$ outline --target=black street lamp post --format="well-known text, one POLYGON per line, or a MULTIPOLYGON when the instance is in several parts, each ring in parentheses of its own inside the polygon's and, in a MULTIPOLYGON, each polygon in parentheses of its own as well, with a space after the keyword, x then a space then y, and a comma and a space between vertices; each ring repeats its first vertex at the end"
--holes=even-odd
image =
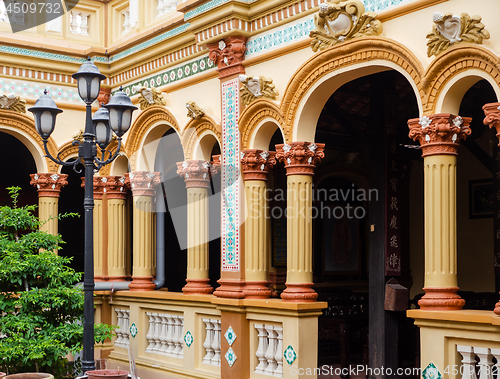
POLYGON ((86 105, 86 120, 82 143, 74 140, 73 145, 79 145, 79 159, 72 162, 64 162, 60 160, 59 155, 55 158, 51 156, 47 148, 48 139, 55 128, 56 115, 62 112, 46 91, 29 110, 34 116, 36 130, 43 140, 46 156, 57 164, 65 166, 73 166, 74 171, 81 172, 75 167, 83 160, 85 170, 84 207, 84 315, 83 347, 82 368, 83 372, 95 369, 94 352, 94 304, 93 300, 94 282, 93 235, 93 210, 94 206, 93 193, 93 177, 94 173, 113 161, 120 151, 122 137, 131 126, 132 112, 138 108, 133 106, 129 97, 120 89, 110 100, 108 104, 98 110, 92 119, 91 105, 98 97, 100 90, 100 84, 105 78, 94 64, 88 59, 72 77, 77 81, 79 95, 86 105), (105 148, 111 143, 113 131, 118 138, 118 146, 114 154, 105 148), (97 144, 101 150, 101 159, 98 159, 97 144))

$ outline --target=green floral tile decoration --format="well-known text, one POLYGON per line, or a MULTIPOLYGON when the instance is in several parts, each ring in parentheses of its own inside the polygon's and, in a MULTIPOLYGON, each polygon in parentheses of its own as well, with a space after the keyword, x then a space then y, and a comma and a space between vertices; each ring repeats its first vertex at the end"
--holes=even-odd
POLYGON ((435 365, 432 362, 427 365, 427 367, 423 370, 422 375, 423 379, 442 379, 442 375, 441 374, 435 365))
POLYGON ((184 340, 187 346, 190 347, 192 344, 194 340, 194 339, 190 331, 187 331, 184 337, 184 340))
POLYGON ((290 365, 294 362, 297 357, 297 355, 292 346, 290 345, 285 349, 284 353, 284 357, 288 364, 290 365))
POLYGON ((224 335, 229 345, 232 346, 236 338, 236 335, 234 331, 231 326, 227 329, 227 330, 225 334, 224 335))
POLYGON ((135 323, 132 323, 131 327, 130 325, 130 333, 133 338, 135 338, 138 333, 138 329, 135 323))
POLYGON ((235 353, 231 347, 230 347, 226 353, 225 355, 225 359, 226 359, 230 367, 232 367, 234 364, 237 358, 235 353))

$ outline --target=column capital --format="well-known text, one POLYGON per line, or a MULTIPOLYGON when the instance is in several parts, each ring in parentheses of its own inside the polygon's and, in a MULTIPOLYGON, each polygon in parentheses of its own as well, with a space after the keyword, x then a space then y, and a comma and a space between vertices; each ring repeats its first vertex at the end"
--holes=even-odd
POLYGON ((103 192, 107 194, 107 199, 119 199, 123 200, 126 199, 128 187, 126 184, 126 176, 105 176, 107 177, 102 177, 101 181, 102 181, 103 192))
POLYGON ((68 184, 67 179, 68 175, 64 174, 48 173, 38 173, 30 175, 31 179, 30 184, 36 187, 38 192, 38 197, 60 197, 60 192, 62 187, 68 184))
POLYGON ((201 160, 189 160, 185 161, 176 163, 178 168, 177 173, 185 179, 186 188, 210 188, 210 179, 213 174, 217 173, 220 167, 219 165, 214 165, 210 162, 201 160))
POLYGON ((410 119, 408 123, 410 131, 409 137, 420 142, 423 157, 435 155, 457 155, 458 142, 472 133, 469 126, 472 119, 468 117, 463 117, 454 115, 447 113, 442 113, 429 116, 424 116, 420 118, 410 119))
POLYGON ((287 172, 286 175, 314 175, 315 164, 325 157, 324 150, 325 144, 320 143, 300 142, 292 142, 290 143, 276 145, 276 159, 279 161, 284 163, 287 172))
POLYGON ((219 80, 229 76, 237 74, 245 74, 245 69, 242 63, 245 58, 247 36, 230 36, 216 43, 207 44, 207 46, 210 50, 209 54, 209 58, 217 65, 219 73, 219 80))
MULTIPOLYGON (((104 188, 104 184, 102 180, 102 179, 106 177, 97 176, 93 176, 93 198, 97 200, 102 200, 104 192, 103 190, 104 188)), ((81 177, 82 182, 81 187, 85 187, 85 177, 81 177)))
MULTIPOLYGON (((485 119, 484 117, 483 123, 491 129, 495 128, 497 133, 496 135, 500 140, 500 101, 495 103, 491 103, 483 105, 483 110, 485 114, 485 119)), ((499 145, 500 147, 500 142, 499 145)))
POLYGON ((130 186, 132 193, 134 197, 139 196, 154 196, 155 192, 155 186, 161 182, 161 175, 159 172, 136 171, 125 174, 126 179, 125 181, 126 185, 130 186))
POLYGON ((275 152, 263 150, 251 149, 246 150, 241 150, 241 164, 242 168, 243 180, 262 180, 266 182, 269 170, 276 164, 275 152))

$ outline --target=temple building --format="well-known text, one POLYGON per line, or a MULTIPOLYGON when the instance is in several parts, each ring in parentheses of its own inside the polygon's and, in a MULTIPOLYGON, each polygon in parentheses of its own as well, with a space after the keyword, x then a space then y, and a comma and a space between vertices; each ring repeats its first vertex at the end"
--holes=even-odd
MULTIPOLYGON (((73 257, 72 267, 83 272, 83 219, 49 219, 59 212, 83 212, 82 172, 54 164, 47 156, 28 108, 46 91, 62 111, 46 147, 51 155, 67 162, 79 160, 77 141, 82 139, 86 112, 72 75, 89 58, 106 77, 92 111, 107 103, 114 93, 123 90, 137 107, 117 159, 94 174, 94 227, 95 321, 116 325, 116 338, 95 347, 96 360, 109 368, 128 369, 132 354, 141 378, 206 378, 210 379, 323 378, 354 376, 351 371, 336 371, 363 364, 367 377, 477 378, 494 378, 486 373, 500 364, 500 319, 494 312, 500 289, 500 1, 496 0, 99 0, 61 1, 65 13, 58 17, 28 11, 34 0, 0 1, 0 158, 0 203, 8 202, 7 186, 22 186, 21 204, 36 203, 46 231, 61 234, 66 243, 58 254, 73 257), (18 11, 8 13, 15 2, 18 11)), ((119 145, 115 139, 106 149, 114 153, 119 145)))

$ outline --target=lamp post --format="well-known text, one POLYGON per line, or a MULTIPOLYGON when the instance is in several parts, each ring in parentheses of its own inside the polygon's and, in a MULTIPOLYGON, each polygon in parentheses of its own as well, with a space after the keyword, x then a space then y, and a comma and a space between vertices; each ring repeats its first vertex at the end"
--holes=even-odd
POLYGON ((79 145, 79 159, 72 162, 62 162, 59 155, 55 158, 50 155, 47 146, 48 140, 55 127, 56 115, 62 112, 46 91, 28 111, 33 113, 37 132, 42 138, 46 155, 50 159, 59 165, 70 166, 77 172, 81 172, 76 167, 81 160, 84 164, 85 179, 84 194, 84 319, 82 372, 95 369, 94 352, 94 305, 93 301, 94 281, 93 236, 93 174, 104 166, 112 162, 117 156, 120 150, 122 137, 130 128, 132 117, 132 112, 138 108, 133 106, 129 97, 120 89, 110 100, 108 104, 98 110, 92 119, 91 105, 98 97, 100 90, 100 83, 105 78, 89 58, 72 77, 77 81, 79 95, 86 105, 86 118, 83 142, 74 141, 72 145, 79 145), (113 132, 118 138, 118 147, 114 154, 106 148, 112 140, 113 132), (99 160, 96 144, 101 149, 101 156, 99 160))

